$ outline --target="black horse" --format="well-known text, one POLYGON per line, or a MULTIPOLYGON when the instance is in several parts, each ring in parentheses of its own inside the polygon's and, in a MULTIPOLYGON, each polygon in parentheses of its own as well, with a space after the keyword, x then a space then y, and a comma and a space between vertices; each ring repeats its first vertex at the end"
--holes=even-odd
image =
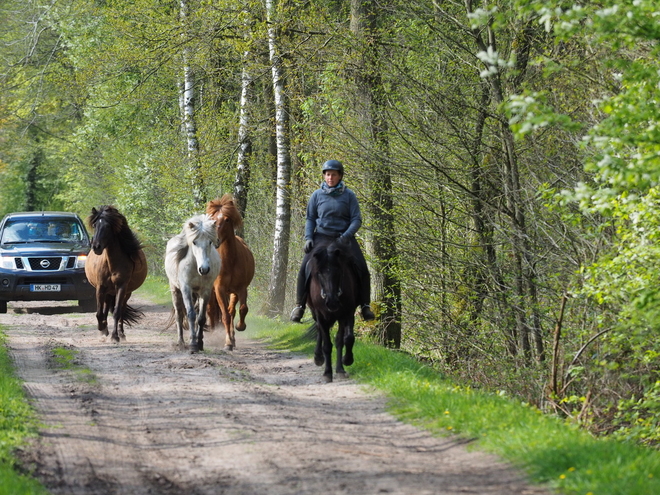
POLYGON ((324 377, 327 382, 333 382, 332 366, 332 343, 329 330, 338 322, 335 344, 337 349, 336 372, 339 377, 347 377, 344 365, 349 366, 355 361, 353 356, 355 312, 358 305, 359 283, 349 245, 345 245, 340 241, 318 244, 312 252, 306 268, 308 275, 308 293, 307 304, 313 315, 315 322, 309 330, 310 335, 316 335, 317 342, 314 354, 314 361, 317 366, 325 364, 324 377))

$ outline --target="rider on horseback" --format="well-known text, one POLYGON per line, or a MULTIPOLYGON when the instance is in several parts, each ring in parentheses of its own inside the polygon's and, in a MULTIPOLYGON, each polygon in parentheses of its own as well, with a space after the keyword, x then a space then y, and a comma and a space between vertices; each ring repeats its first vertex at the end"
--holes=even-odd
POLYGON ((375 316, 370 307, 370 276, 365 258, 354 235, 360 227, 362 222, 360 208, 355 193, 344 185, 343 179, 344 169, 342 163, 336 160, 328 160, 323 164, 322 171, 324 181, 319 189, 313 192, 308 202, 306 215, 304 256, 297 280, 296 305, 291 314, 290 320, 300 322, 305 310, 307 295, 306 265, 314 245, 322 240, 338 240, 345 243, 349 248, 354 258, 355 265, 360 281, 360 299, 361 313, 364 320, 373 320, 375 316))

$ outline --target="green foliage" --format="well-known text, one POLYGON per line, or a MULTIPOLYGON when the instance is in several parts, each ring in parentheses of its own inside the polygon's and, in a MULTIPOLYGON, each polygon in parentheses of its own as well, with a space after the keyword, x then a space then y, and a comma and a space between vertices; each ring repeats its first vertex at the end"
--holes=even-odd
MULTIPOLYGON (((614 414, 613 428, 617 435, 652 444, 657 443, 659 428, 654 418, 659 402, 656 383, 658 379, 660 342, 657 330, 660 320, 660 295, 657 284, 660 274, 660 258, 657 246, 660 213, 658 191, 660 176, 660 134, 657 129, 660 115, 657 104, 660 82, 657 39, 660 32, 655 17, 658 2, 641 0, 627 3, 607 2, 566 7, 561 2, 547 3, 523 2, 525 15, 536 15, 536 22, 552 32, 559 43, 583 46, 596 50, 603 55, 601 62, 606 74, 594 104, 601 118, 589 126, 582 142, 586 179, 558 196, 565 208, 577 203, 584 215, 598 215, 605 218, 600 233, 607 233, 610 241, 598 255, 596 262, 582 264, 583 284, 574 291, 598 302, 602 312, 600 319, 607 331, 591 352, 584 386, 593 387, 597 375, 603 380, 622 379, 615 387, 626 399, 616 401, 604 393, 599 399, 599 405, 592 405, 601 422, 607 423, 606 416, 614 414)), ((558 111, 546 105, 547 99, 530 96, 511 101, 514 123, 521 136, 540 131, 546 125, 562 125, 570 132, 573 119, 564 111, 558 111)), ((576 70, 573 65, 555 63, 553 70, 566 73, 576 70)))
POLYGON ((34 413, 27 400, 20 381, 16 378, 10 358, 5 346, 6 342, 4 333, 0 337, 0 493, 10 495, 45 494, 46 490, 35 480, 24 474, 19 474, 15 469, 15 460, 13 456, 14 449, 25 445, 28 439, 37 434, 37 423, 34 413))

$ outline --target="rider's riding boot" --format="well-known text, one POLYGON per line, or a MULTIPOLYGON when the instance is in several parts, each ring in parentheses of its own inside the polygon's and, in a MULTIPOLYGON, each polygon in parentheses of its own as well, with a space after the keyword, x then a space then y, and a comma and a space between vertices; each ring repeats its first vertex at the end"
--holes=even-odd
POLYGON ((362 317, 365 321, 371 321, 375 319, 375 315, 371 309, 369 304, 363 304, 362 307, 361 311, 362 317))
POLYGON ((293 310, 290 316, 290 320, 296 322, 300 322, 304 314, 305 309, 305 305, 297 305, 293 310))

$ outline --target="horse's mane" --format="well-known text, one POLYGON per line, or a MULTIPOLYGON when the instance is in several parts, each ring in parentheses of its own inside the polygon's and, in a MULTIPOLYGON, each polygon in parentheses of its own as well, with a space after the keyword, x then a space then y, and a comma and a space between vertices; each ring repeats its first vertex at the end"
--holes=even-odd
POLYGON ((314 246, 310 260, 314 260, 315 264, 322 264, 327 263, 327 259, 329 258, 329 252, 330 250, 334 251, 335 256, 338 256, 347 261, 353 262, 353 256, 349 247, 344 245, 337 240, 331 240, 326 242, 321 241, 314 246))
POLYGON ((243 220, 231 194, 228 193, 219 198, 212 200, 207 203, 206 211, 211 217, 215 217, 219 213, 224 217, 226 217, 231 224, 234 230, 242 228, 243 220))
POLYGON ((95 225, 102 217, 108 222, 122 249, 125 253, 134 254, 143 248, 142 244, 134 233, 130 228, 124 215, 119 212, 117 208, 111 205, 102 205, 98 210, 92 207, 92 211, 87 220, 89 227, 95 230, 95 225))
POLYGON ((182 233, 186 238, 188 240, 193 240, 202 237, 212 240, 217 243, 217 233, 215 227, 215 221, 207 214, 200 214, 192 217, 184 222, 182 233))

